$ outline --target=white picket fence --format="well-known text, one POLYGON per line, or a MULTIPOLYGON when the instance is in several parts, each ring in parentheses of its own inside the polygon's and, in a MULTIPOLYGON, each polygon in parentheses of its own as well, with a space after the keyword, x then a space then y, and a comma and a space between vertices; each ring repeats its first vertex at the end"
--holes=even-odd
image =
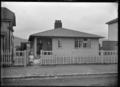
POLYGON ((9 52, 9 50, 4 50, 6 51, 1 50, 1 65, 11 66, 12 64, 12 52, 9 52))
POLYGON ((26 66, 27 64, 27 54, 26 50, 24 51, 15 51, 14 54, 14 65, 16 66, 20 66, 21 65, 26 66))
POLYGON ((25 51, 14 51, 13 53, 10 51, 1 51, 1 65, 12 66, 12 65, 17 66, 26 66, 27 65, 29 61, 28 57, 28 53, 25 49, 25 51))
MULTIPOLYGON (((104 64, 105 63, 118 63, 118 52, 114 50, 115 51, 92 51, 94 50, 90 51, 90 50, 88 51, 82 51, 84 52, 80 51, 41 51, 41 55, 39 56, 41 59, 40 64, 43 65, 49 65, 64 64, 89 64, 94 63, 92 64, 100 63, 104 64), (96 54, 93 54, 94 53, 96 54)), ((13 52, 5 51, 1 51, 1 64, 3 65, 12 66, 10 65, 19 66, 25 66, 27 65, 29 61, 28 57, 28 53, 25 49, 25 51, 15 51, 13 56, 12 53, 13 52)))
POLYGON ((93 51, 90 51, 83 54, 78 51, 77 52, 65 51, 66 52, 62 51, 60 52, 58 51, 41 51, 41 59, 40 64, 43 65, 48 65, 63 64, 89 64, 94 63, 92 64, 100 63, 104 64, 102 63, 118 63, 118 58, 117 54, 118 52, 114 50, 115 51, 94 51, 97 53, 93 55, 92 53, 90 55, 90 52, 92 52, 93 51))

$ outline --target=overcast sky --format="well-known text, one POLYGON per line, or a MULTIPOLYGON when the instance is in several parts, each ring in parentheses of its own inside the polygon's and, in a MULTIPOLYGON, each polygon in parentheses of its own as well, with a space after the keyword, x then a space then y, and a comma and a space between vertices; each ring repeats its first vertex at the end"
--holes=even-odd
POLYGON ((83 32, 99 35, 108 38, 108 25, 106 24, 105 23, 115 18, 117 18, 118 14, 118 5, 115 3, 72 3, 74 2, 68 3, 56 3, 48 2, 50 3, 44 2, 2 2, 2 7, 6 7, 15 13, 16 17, 16 25, 14 28, 14 35, 21 38, 28 39, 30 34, 34 34, 35 33, 44 31, 49 30, 54 28, 54 24, 55 20, 61 20, 62 22, 63 28, 66 28, 83 32))

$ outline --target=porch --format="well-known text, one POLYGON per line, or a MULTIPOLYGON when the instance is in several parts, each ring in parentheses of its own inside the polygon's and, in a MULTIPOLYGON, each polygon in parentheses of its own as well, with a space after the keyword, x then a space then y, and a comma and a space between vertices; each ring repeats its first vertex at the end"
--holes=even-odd
POLYGON ((39 42, 40 40, 43 45, 41 50, 48 51, 52 51, 52 38, 46 37, 36 37, 35 36, 34 41, 31 42, 31 51, 33 52, 35 59, 39 59, 40 58, 40 54, 39 50, 40 50, 37 45, 39 42))

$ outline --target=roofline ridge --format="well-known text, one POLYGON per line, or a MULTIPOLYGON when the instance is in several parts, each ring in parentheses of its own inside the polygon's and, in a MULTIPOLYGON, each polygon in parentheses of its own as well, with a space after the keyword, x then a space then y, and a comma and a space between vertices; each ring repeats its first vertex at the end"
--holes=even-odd
MULTIPOLYGON (((101 37, 103 37, 95 34, 94 34, 83 32, 75 30, 69 29, 67 30, 70 30, 82 33, 93 35, 101 37)), ((66 29, 68 28, 63 28, 66 29)))
POLYGON ((47 30, 40 32, 32 34, 30 35, 38 34, 39 33, 43 33, 44 32, 54 30, 52 29, 48 30, 47 30))
POLYGON ((115 18, 105 23, 106 24, 110 24, 118 21, 118 18, 115 18))

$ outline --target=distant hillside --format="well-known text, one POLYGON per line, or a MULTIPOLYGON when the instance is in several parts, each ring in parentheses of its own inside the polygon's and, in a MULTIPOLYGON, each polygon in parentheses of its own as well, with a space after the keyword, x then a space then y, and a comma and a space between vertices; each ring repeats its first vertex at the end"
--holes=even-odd
POLYGON ((28 40, 26 39, 21 38, 14 36, 14 48, 16 46, 20 46, 21 42, 28 42, 28 40))

